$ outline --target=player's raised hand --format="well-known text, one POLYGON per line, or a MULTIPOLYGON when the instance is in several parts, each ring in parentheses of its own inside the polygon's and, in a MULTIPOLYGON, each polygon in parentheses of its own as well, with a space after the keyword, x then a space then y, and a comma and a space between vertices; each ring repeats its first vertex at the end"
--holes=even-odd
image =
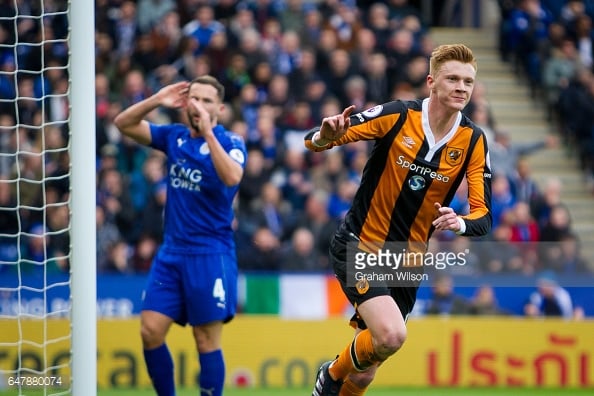
MULTIPOLYGON (((188 99, 188 106, 192 107, 190 114, 194 114, 198 116, 198 121, 196 125, 193 124, 196 128, 204 134, 212 134, 212 129, 215 126, 211 115, 204 106, 202 102, 198 100, 194 99, 188 99)), ((196 123, 193 120, 192 123, 196 123)))
POLYGON ((338 139, 344 135, 351 124, 350 121, 350 116, 354 110, 356 106, 352 105, 342 110, 344 111, 340 114, 329 117, 325 117, 322 121, 320 131, 320 138, 326 141, 334 141, 338 139))
POLYGON ((186 106, 187 102, 189 86, 189 82, 184 81, 176 83, 161 88, 157 94, 159 98, 160 104, 165 107, 172 108, 181 108, 186 106))

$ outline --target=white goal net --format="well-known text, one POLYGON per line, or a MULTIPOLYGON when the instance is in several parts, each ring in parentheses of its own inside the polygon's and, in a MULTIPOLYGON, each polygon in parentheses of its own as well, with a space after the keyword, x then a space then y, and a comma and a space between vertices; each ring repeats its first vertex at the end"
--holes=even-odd
MULTIPOLYGON (((73 60, 73 31, 70 1, 64 0, 7 0, 0 4, 0 394, 21 395, 29 394, 60 395, 82 393, 74 392, 73 381, 77 327, 73 318, 76 314, 74 299, 75 259, 73 219, 76 196, 73 184, 73 145, 76 140, 73 133, 73 60)), ((82 0, 77 6, 93 7, 93 2, 82 0)), ((89 127, 86 132, 88 139, 94 139, 93 128, 89 127)), ((87 251, 90 265, 95 263, 94 254, 87 251)), ((88 340, 95 348, 94 332, 90 332, 88 340)), ((93 36, 85 45, 93 48, 93 36)), ((86 121, 95 126, 89 112, 86 121)), ((96 326, 93 316, 90 328, 96 326)), ((92 86, 86 95, 93 95, 92 86)), ((87 384, 93 390, 96 384, 87 384)))

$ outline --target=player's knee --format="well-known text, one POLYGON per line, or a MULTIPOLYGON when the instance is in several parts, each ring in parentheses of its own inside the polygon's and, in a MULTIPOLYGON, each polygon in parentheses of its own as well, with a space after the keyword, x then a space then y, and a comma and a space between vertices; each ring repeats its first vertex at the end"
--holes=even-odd
POLYGON ((160 330, 156 328, 149 323, 142 322, 140 332, 144 349, 150 349, 155 348, 161 345, 165 341, 165 337, 160 330))
POLYGON ((398 351, 402 346, 406 339, 407 334, 406 327, 394 327, 380 333, 376 338, 376 353, 383 359, 387 358, 398 351))

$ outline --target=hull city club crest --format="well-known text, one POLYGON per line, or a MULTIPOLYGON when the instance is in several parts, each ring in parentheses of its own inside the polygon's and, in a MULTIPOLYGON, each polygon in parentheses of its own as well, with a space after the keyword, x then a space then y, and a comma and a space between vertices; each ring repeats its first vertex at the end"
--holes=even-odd
POLYGON ((463 156, 464 149, 457 148, 453 147, 447 147, 446 150, 446 158, 445 158, 447 163, 452 166, 456 166, 460 164, 463 156))

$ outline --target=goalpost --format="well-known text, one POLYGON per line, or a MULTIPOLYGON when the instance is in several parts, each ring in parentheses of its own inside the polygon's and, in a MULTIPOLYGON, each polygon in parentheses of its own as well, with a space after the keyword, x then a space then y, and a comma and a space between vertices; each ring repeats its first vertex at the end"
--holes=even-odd
POLYGON ((29 1, 9 0, 3 3, 0 18, 0 390, 20 395, 28 394, 94 396, 97 392, 97 348, 95 186, 95 111, 94 0, 51 0, 29 1), (65 61, 61 63, 46 57, 46 49, 52 46, 62 49, 65 61), (50 23, 60 17, 67 29, 62 35, 54 35, 50 23), (65 240, 67 247, 56 252, 50 242, 56 239, 65 240), (66 186, 66 191, 61 195, 55 185, 66 186), (62 72, 68 84, 57 82, 62 72), (57 293, 66 297, 51 299, 57 293), (25 35, 28 29, 35 34, 25 35))
POLYGON ((71 157, 72 169, 71 173, 72 231, 71 299, 72 304, 72 388, 74 396, 95 396, 97 380, 96 270, 95 183, 95 89, 94 80, 95 62, 94 29, 94 0, 75 0, 70 3, 71 87, 71 157))

